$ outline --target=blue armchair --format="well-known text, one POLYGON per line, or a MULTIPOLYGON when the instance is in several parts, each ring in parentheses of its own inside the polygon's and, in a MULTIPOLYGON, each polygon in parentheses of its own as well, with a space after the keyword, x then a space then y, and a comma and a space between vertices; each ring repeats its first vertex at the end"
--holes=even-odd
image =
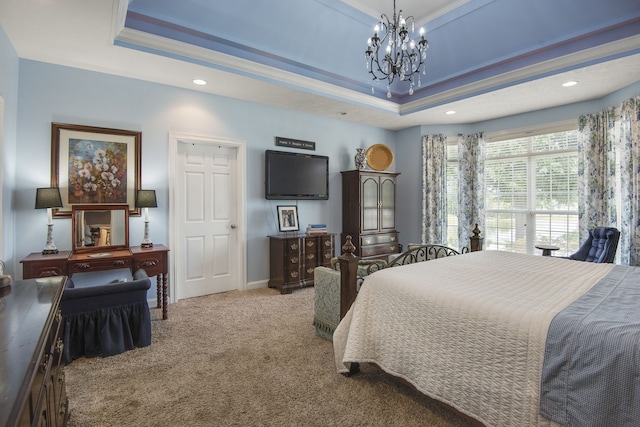
POLYGON ((597 227, 589 231, 589 235, 587 239, 581 246, 578 251, 569 257, 570 259, 588 262, 601 263, 613 263, 617 249, 620 235, 620 231, 615 228, 609 227, 597 227))
MULTIPOLYGON (((64 344, 63 355, 66 365, 79 357, 112 356, 134 348, 151 345, 151 320, 147 297, 147 293, 151 283, 145 270, 140 269, 134 273, 132 281, 85 287, 68 287, 64 290, 61 300, 63 339, 64 344)), ((74 285, 69 279, 68 284, 74 285)))

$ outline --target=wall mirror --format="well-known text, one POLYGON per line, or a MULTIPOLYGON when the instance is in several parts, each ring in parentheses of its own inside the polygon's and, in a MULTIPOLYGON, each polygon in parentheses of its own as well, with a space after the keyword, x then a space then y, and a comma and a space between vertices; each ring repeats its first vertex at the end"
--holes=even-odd
POLYGON ((129 205, 110 205, 101 204, 97 205, 72 205, 72 232, 73 252, 91 251, 102 252, 129 247, 128 213, 129 205))

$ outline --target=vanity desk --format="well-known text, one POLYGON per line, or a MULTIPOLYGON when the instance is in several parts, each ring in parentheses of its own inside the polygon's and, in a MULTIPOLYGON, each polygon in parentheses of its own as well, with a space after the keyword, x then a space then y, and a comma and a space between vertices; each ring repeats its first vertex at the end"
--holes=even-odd
POLYGON ((150 247, 129 247, 128 212, 128 205, 74 205, 72 212, 72 227, 73 251, 61 251, 55 254, 32 253, 20 261, 23 267, 23 279, 28 279, 55 276, 71 276, 75 273, 110 270, 126 268, 130 269, 132 274, 139 269, 144 269, 149 277, 157 276, 157 307, 162 309, 162 319, 168 319, 168 248, 160 244, 156 244, 150 247), (99 240, 94 239, 96 228, 109 231, 101 234, 109 236, 99 240))
POLYGON ((69 251, 61 251, 57 254, 44 255, 40 253, 32 253, 20 261, 23 267, 23 279, 39 278, 53 276, 71 276, 75 273, 129 268, 132 273, 141 268, 145 270, 149 277, 157 276, 157 307, 162 309, 163 320, 168 318, 168 248, 159 244, 155 244, 150 248, 132 247, 126 249, 114 250, 109 251, 109 256, 91 257, 92 253, 73 253, 69 251))

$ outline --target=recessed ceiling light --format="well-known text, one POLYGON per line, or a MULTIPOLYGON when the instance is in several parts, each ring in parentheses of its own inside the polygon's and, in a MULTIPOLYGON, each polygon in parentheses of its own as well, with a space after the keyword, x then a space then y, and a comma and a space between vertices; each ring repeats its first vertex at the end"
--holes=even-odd
POLYGON ((208 82, 202 79, 194 79, 193 82, 194 84, 199 85, 206 85, 207 83, 208 82))
POLYGON ((450 111, 446 111, 445 114, 447 115, 451 115, 456 114, 456 111, 452 110, 448 110, 450 111))
POLYGON ((576 81, 568 81, 564 83, 561 85, 564 87, 569 87, 577 85, 579 83, 576 81))

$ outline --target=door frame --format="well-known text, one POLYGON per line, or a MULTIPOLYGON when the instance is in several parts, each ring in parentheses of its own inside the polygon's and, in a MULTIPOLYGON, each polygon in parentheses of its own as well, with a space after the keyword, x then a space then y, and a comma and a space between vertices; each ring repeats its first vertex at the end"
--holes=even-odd
MULTIPOLYGON (((192 143, 216 145, 236 149, 237 153, 236 164, 236 206, 238 218, 236 232, 236 254, 231 254, 239 260, 237 264, 238 290, 244 291, 247 287, 246 274, 246 267, 247 263, 246 256, 246 243, 247 239, 246 216, 246 143, 242 141, 218 137, 198 135, 174 132, 169 132, 169 225, 170 265, 175 266, 178 253, 176 242, 180 240, 176 233, 178 229, 176 210, 175 184, 176 180, 176 166, 179 144, 188 144, 192 143)), ((177 295, 176 268, 170 268, 170 302, 175 304, 177 295)))

